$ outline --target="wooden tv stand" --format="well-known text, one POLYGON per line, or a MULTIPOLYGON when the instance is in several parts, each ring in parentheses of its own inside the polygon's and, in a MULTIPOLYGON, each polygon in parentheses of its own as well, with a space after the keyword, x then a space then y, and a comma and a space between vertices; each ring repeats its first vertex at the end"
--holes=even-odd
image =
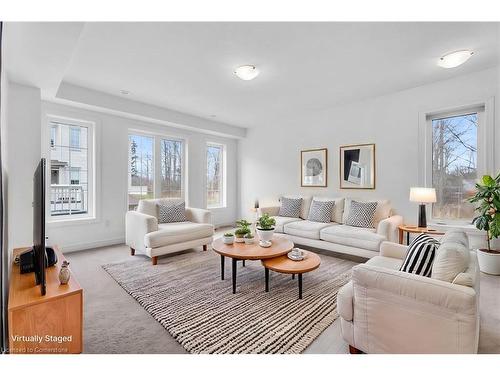
MULTIPOLYGON (((10 278, 8 309, 9 343, 9 354, 32 354, 82 353, 83 344, 83 290, 72 273, 68 285, 60 285, 58 276, 61 265, 65 258, 58 248, 54 246, 58 261, 55 265, 46 269, 46 295, 42 297, 39 285, 35 285, 34 273, 21 274, 19 265, 13 263, 10 278)), ((13 260, 19 254, 29 249, 27 248, 19 248, 13 250, 13 260)))

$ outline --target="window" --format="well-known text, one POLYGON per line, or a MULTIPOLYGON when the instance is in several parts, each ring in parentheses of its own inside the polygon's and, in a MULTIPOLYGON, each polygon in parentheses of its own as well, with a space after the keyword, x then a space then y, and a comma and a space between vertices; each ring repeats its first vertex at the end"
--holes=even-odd
POLYGON ((49 195, 50 203, 50 215, 53 220, 63 220, 69 218, 76 218, 94 216, 94 187, 93 162, 94 158, 93 151, 93 123, 49 117, 50 137, 50 191, 49 195))
POLYGON ((133 210, 138 204, 139 200, 146 199, 154 197, 154 138, 150 136, 131 134, 129 137, 129 164, 128 203, 129 210, 133 210))
POLYGON ((163 198, 181 198, 183 195, 182 173, 183 167, 183 142, 179 140, 164 139, 160 139, 160 149, 161 171, 161 181, 160 196, 163 198))
POLYGON ((222 207, 225 205, 224 192, 224 146, 215 144, 207 144, 207 187, 206 185, 207 193, 207 207, 210 208, 222 207))
POLYGON ((441 220, 455 220, 470 221, 474 214, 474 206, 466 201, 473 194, 475 183, 478 177, 478 126, 480 114, 476 110, 463 114, 453 114, 431 118, 432 134, 432 185, 436 190, 437 202, 433 204, 432 211, 433 218, 441 220))

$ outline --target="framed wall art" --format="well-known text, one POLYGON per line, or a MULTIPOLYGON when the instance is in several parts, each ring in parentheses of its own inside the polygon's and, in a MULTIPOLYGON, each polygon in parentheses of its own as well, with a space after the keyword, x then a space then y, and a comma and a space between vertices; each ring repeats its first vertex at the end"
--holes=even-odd
POLYGON ((327 187, 327 162, 328 156, 326 148, 303 150, 301 150, 301 187, 327 187))
POLYGON ((340 166, 339 170, 340 178, 340 189, 375 189, 375 182, 376 178, 375 169, 375 144, 358 144, 356 145, 348 145, 340 147, 340 166))

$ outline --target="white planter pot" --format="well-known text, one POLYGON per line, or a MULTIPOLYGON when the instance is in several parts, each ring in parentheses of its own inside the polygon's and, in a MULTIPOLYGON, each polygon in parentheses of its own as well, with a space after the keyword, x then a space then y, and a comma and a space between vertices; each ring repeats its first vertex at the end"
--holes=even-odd
POLYGON ((270 230, 262 230, 258 228, 256 230, 260 240, 265 241, 270 241, 272 240, 275 229, 274 228, 270 230))
POLYGON ((477 254, 479 266, 481 272, 492 275, 500 275, 500 254, 487 253, 478 249, 476 252, 477 254))
POLYGON ((233 244, 234 242, 234 236, 229 237, 223 236, 223 243, 226 244, 233 244))

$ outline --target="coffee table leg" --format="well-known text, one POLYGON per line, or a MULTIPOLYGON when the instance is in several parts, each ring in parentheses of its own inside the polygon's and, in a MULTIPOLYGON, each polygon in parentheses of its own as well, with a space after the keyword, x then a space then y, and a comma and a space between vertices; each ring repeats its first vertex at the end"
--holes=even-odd
POLYGON ((224 273, 225 269, 224 271, 225 265, 225 258, 222 254, 221 257, 221 280, 224 280, 224 273))
POLYGON ((300 272, 298 275, 299 292, 299 299, 302 299, 302 275, 300 272))
POLYGON ((232 258, 232 276, 233 290, 233 294, 237 293, 236 292, 236 285, 237 267, 237 260, 234 258, 232 258))
POLYGON ((265 292, 269 292, 269 269, 267 268, 265 268, 265 292))

